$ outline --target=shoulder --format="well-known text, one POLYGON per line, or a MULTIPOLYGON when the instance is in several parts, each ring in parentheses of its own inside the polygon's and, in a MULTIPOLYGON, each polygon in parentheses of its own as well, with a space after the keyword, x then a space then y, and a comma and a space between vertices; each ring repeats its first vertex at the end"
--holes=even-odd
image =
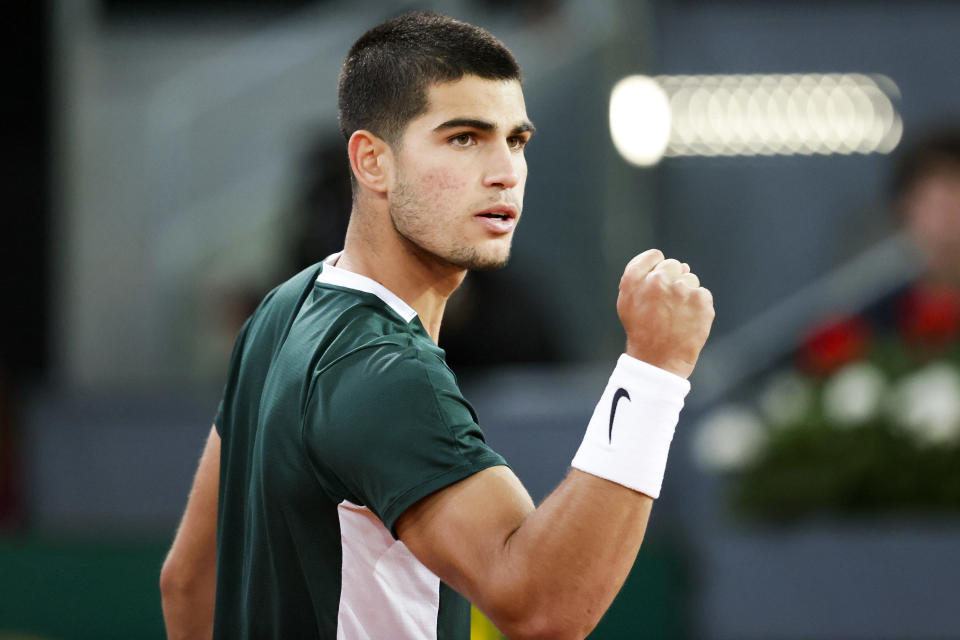
POLYGON ((242 355, 246 357, 261 352, 272 354, 285 339, 296 317, 312 289, 312 284, 320 267, 318 263, 304 270, 277 286, 266 294, 253 313, 249 316, 241 329, 235 344, 235 356, 242 355))
POLYGON ((370 507, 391 531, 395 518, 419 498, 488 466, 505 462, 486 445, 475 413, 458 389, 454 377, 434 351, 401 334, 384 336, 354 351, 318 372, 301 430, 301 439, 319 477, 326 482, 332 493, 370 507))
POLYGON ((463 396, 452 373, 434 349, 409 336, 399 334, 382 336, 334 361, 316 373, 308 402, 305 429, 315 437, 352 440, 373 437, 388 428, 396 437, 405 432, 422 432, 426 430, 456 431, 476 424, 477 414, 463 396))
POLYGON ((333 382, 336 386, 336 394, 354 397, 368 395, 373 392, 401 397, 404 392, 429 393, 457 388, 455 377, 444 361, 440 350, 425 344, 415 336, 402 332, 388 335, 378 336, 330 364, 318 373, 318 383, 333 382))
POLYGON ((271 313, 279 309, 288 309, 292 307, 299 307, 312 289, 314 283, 322 267, 322 263, 317 263, 303 270, 287 280, 273 288, 263 299, 253 315, 257 316, 271 313))

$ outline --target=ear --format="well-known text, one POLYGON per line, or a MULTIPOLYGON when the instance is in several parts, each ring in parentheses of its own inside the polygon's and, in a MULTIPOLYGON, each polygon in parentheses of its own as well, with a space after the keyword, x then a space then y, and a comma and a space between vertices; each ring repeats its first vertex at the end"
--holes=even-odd
POLYGON ((389 186, 389 176, 392 157, 392 151, 389 145, 383 140, 367 130, 357 130, 351 136, 348 143, 348 153, 352 171, 359 184, 373 191, 381 193, 386 192, 389 186))

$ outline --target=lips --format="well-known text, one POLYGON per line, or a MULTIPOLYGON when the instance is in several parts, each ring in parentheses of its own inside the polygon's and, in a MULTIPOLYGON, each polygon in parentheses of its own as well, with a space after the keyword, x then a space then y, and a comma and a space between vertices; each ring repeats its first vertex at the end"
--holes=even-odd
POLYGON ((502 234, 509 233, 515 226, 518 213, 516 207, 509 205, 496 205, 478 213, 474 217, 489 231, 496 234, 502 234))

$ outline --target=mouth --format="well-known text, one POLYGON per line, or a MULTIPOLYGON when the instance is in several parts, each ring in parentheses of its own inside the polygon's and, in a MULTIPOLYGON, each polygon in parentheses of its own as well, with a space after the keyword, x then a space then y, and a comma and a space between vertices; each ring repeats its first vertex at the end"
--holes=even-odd
POLYGON ((476 214, 477 217, 480 217, 503 221, 508 220, 515 220, 518 216, 518 211, 516 207, 512 205, 497 205, 484 210, 476 214))
POLYGON ((475 214, 474 217, 491 233, 495 235, 501 235, 506 234, 513 230, 517 220, 519 213, 516 207, 511 205, 496 205, 475 214))

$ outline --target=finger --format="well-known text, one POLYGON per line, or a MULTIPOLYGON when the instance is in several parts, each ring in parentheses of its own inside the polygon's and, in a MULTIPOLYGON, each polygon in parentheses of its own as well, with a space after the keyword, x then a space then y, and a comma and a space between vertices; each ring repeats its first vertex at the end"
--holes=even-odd
POLYGON ((689 264, 684 262, 685 263, 681 263, 681 267, 683 274, 690 273, 691 270, 689 264))
POLYGON ((682 283, 690 287, 695 289, 700 286, 700 282, 698 276, 692 273, 686 273, 680 276, 677 281, 682 283))
POLYGON ((658 249, 649 249, 636 256, 628 262, 625 269, 625 273, 631 269, 635 269, 641 272, 641 274, 645 274, 654 268, 658 264, 664 260, 664 254, 658 249))
POLYGON ((683 274, 681 264, 676 259, 666 259, 656 265, 653 270, 653 273, 660 274, 668 282, 674 282, 683 274))

